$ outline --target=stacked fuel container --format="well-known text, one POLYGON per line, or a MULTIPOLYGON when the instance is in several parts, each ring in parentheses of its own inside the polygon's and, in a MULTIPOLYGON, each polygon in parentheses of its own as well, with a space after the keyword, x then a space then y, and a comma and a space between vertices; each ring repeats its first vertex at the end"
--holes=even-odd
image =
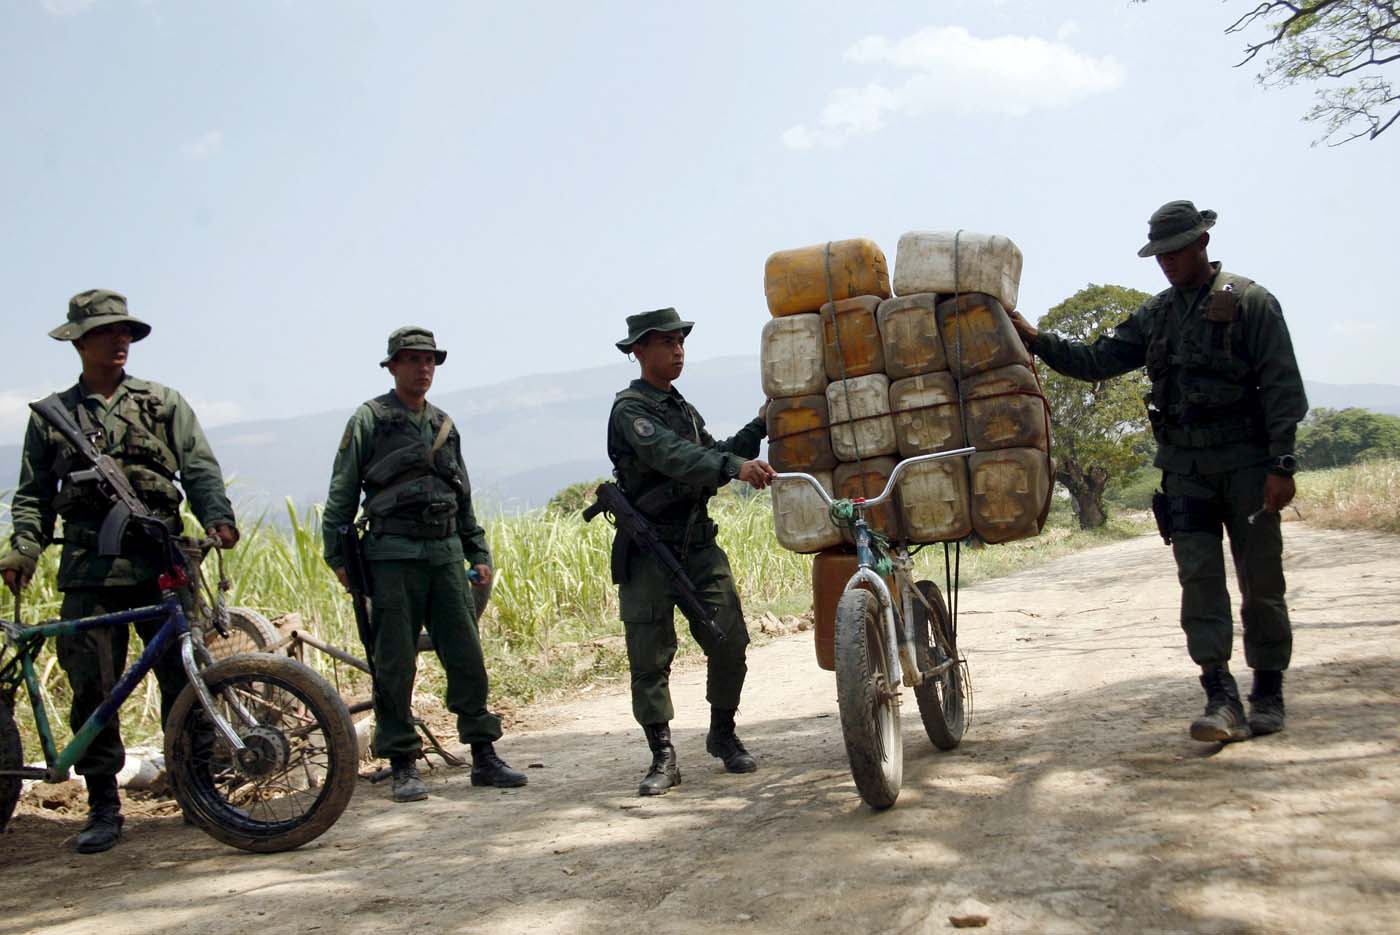
MULTIPOLYGON (((903 472, 893 499, 867 515, 872 529, 893 540, 921 544, 958 541, 973 535, 990 544, 1037 536, 1048 512, 1051 483, 1049 411, 1029 356, 1006 314, 1016 303, 1023 255, 1009 238, 963 231, 906 233, 899 240, 892 297, 884 254, 872 240, 853 239, 774 253, 765 266, 765 287, 771 319, 763 329, 761 353, 762 388, 771 401, 767 417, 768 459, 779 472, 800 471, 815 476, 833 498, 874 497, 882 491, 900 459, 973 445, 975 455, 914 465, 903 472)), ((833 637, 836 602, 857 565, 850 535, 830 523, 825 502, 804 481, 780 480, 773 485, 774 530, 782 547, 812 554, 817 658, 822 668, 834 669, 833 637)))

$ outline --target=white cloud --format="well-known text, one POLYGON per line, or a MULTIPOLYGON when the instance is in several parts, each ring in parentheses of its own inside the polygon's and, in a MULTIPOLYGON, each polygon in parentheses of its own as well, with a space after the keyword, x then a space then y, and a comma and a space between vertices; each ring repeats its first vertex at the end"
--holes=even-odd
POLYGON ((97 0, 41 0, 41 5, 45 11, 51 15, 59 17, 71 17, 79 14, 94 6, 97 0))
POLYGON ((207 132, 195 139, 183 143, 180 147, 181 154, 187 158, 198 160, 209 159, 223 150, 224 137, 223 130, 215 129, 207 132))
POLYGON ((207 428, 236 421, 242 418, 242 409, 237 403, 228 401, 195 399, 191 397, 189 401, 202 427, 207 428))
POLYGON ((1068 39, 1080 31, 1078 24, 1072 20, 1067 20, 1058 27, 1056 33, 1056 38, 1062 42, 1068 39))
POLYGON ((1007 35, 986 39, 975 37, 962 27, 928 27, 896 42, 882 36, 866 36, 847 49, 843 57, 853 64, 886 68, 897 81, 873 81, 860 88, 841 88, 832 92, 814 125, 797 124, 781 134, 784 144, 800 150, 817 145, 838 146, 852 137, 879 131, 891 115, 915 117, 934 112, 1023 116, 1033 111, 1067 106, 1088 96, 1113 90, 1122 84, 1124 69, 1112 56, 1097 58, 1077 52, 1062 41, 1075 30, 1071 22, 1060 27, 1061 41, 1050 41, 1034 36, 1007 35))
POLYGON ((1362 338, 1381 335, 1382 329, 1382 324, 1379 320, 1368 319, 1348 318, 1336 321, 1329 327, 1329 333, 1333 335, 1357 338, 1362 338))

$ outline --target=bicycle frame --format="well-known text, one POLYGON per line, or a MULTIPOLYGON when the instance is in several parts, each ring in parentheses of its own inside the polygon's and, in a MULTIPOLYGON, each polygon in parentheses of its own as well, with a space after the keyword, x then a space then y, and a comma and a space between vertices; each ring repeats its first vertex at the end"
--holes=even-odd
MULTIPOLYGON (((843 589, 843 593, 863 583, 878 597, 886 630, 885 648, 889 671, 901 670, 903 685, 916 688, 928 677, 935 677, 943 672, 940 668, 925 674, 919 670, 912 627, 913 599, 905 588, 901 586, 902 605, 897 614, 893 598, 883 578, 874 571, 875 558, 869 528, 865 518, 866 511, 885 502, 892 496, 901 473, 907 468, 915 464, 975 454, 975 447, 957 449, 912 457, 897 464, 882 492, 874 498, 852 498, 850 502, 856 507, 855 536, 858 567, 843 589)), ((802 479, 816 489, 829 507, 835 502, 814 476, 802 472, 779 472, 773 479, 802 479)), ((905 547, 901 545, 892 553, 896 576, 908 574, 912 562, 905 547)))
MULTIPOLYGON (((47 768, 27 767, 3 773, 55 783, 69 779, 70 772, 101 730, 111 722, 144 676, 153 668, 157 660, 178 640, 182 665, 214 727, 239 755, 247 749, 230 724, 218 713, 205 683, 200 676, 193 636, 176 590, 177 579, 161 575, 161 603, 153 605, 79 619, 49 621, 30 627, 9 621, 0 621, 8 645, 16 650, 16 656, 0 673, 0 690, 11 697, 22 680, 28 693, 47 768), (57 750, 34 662, 47 639, 89 631, 163 619, 165 621, 136 662, 123 673, 108 695, 61 750, 57 750)), ((236 703, 231 706, 246 722, 255 723, 236 703)))

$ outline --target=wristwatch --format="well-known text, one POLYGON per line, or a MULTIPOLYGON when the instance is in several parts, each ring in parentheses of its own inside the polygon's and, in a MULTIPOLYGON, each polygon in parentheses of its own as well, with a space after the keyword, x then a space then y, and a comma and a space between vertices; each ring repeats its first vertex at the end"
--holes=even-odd
POLYGON ((1284 454, 1275 458, 1270 467, 1270 472, 1276 474, 1287 477, 1291 477, 1296 473, 1298 466, 1297 458, 1292 454, 1284 454))

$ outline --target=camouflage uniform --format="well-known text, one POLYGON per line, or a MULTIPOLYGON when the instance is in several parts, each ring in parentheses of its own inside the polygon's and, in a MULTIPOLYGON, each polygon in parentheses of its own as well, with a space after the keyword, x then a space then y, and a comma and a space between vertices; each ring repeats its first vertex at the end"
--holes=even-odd
MULTIPOLYGON (((459 433, 442 410, 426 402, 421 412, 412 412, 392 391, 362 404, 349 420, 336 455, 323 516, 324 557, 332 568, 344 567, 340 529, 355 521, 362 489, 368 529, 362 545, 372 581, 375 734, 374 753, 392 760, 418 757, 422 746, 410 712, 419 632, 426 626, 447 677, 446 704, 457 717, 458 738, 468 744, 487 744, 501 737, 500 718, 487 709, 488 680, 476 623, 476 613, 464 563, 490 565, 491 557, 484 531, 475 518, 459 433)), ((420 348, 434 350, 441 362, 447 354, 434 346, 431 332, 407 327, 393 333, 383 367, 399 350, 420 348)))
MULTIPOLYGON (((1171 514, 1170 536, 1182 591, 1181 620, 1192 659, 1205 670, 1225 666, 1231 656, 1233 629, 1223 556, 1222 529, 1227 532, 1241 591, 1241 613, 1246 660, 1253 669, 1280 672, 1289 666, 1292 640, 1286 603, 1279 513, 1261 510, 1267 474, 1294 451, 1296 427, 1309 407, 1280 304, 1264 287, 1210 264, 1214 276, 1198 290, 1167 289, 1150 299, 1112 332, 1085 346, 1042 331, 1030 346, 1054 370, 1082 380, 1097 381, 1145 366, 1152 383, 1148 409, 1158 447, 1154 464, 1163 471, 1163 488, 1171 514)), ((1214 223, 1214 212, 1197 213, 1189 202, 1173 202, 1154 215, 1152 243, 1143 248, 1143 256, 1184 248, 1214 223), (1175 218, 1182 230, 1158 228, 1175 218)))
MULTIPOLYGON (((57 585, 64 595, 60 613, 65 620, 159 603, 158 570, 152 559, 138 555, 103 557, 96 552, 97 531, 110 503, 96 490, 95 482, 59 485, 70 471, 86 467, 72 447, 40 418, 31 416, 25 435, 18 486, 12 499, 12 549, 34 559, 51 541, 63 542, 57 585), (55 522, 63 518, 62 540, 55 540, 55 522)), ((174 531, 180 531, 181 486, 201 527, 234 526, 235 520, 219 466, 189 404, 174 389, 126 375, 110 399, 88 391, 81 380, 59 395, 64 406, 98 449, 118 462, 141 499, 174 531)), ((96 709, 125 666, 128 629, 93 630, 57 639, 57 655, 74 691, 69 724, 76 730, 96 709)), ((151 328, 127 314, 125 298, 115 293, 97 289, 73 297, 67 323, 50 334, 58 340, 74 340, 94 328, 117 322, 129 325, 135 341, 145 337, 151 328)), ((83 776, 112 776, 120 770, 126 757, 116 720, 96 737, 75 768, 83 776)), ((186 679, 177 651, 168 651, 153 668, 161 690, 162 724, 186 679)), ((158 621, 135 625, 143 641, 151 639, 162 624, 158 621)))

